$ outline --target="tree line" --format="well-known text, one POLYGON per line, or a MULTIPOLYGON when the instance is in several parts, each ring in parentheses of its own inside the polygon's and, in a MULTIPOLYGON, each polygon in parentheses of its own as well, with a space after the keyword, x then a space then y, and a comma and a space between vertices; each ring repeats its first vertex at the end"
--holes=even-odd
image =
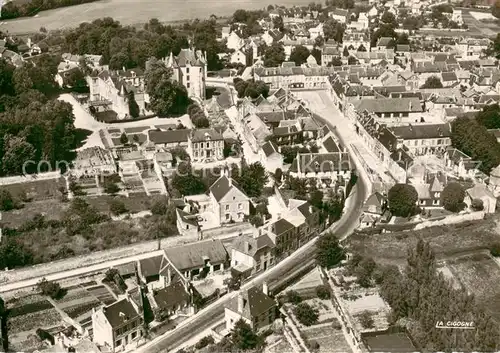
POLYGON ((76 5, 94 2, 95 0, 30 0, 32 1, 18 3, 14 1, 9 2, 2 7, 0 19, 12 19, 20 17, 33 16, 37 14, 41 11, 76 5))

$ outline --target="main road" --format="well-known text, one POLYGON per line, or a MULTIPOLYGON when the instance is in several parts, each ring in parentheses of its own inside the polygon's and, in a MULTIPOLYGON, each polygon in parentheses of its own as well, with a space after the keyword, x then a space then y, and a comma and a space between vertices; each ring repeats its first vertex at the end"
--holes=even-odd
MULTIPOLYGON (((183 343, 222 319, 224 315, 224 305, 236 296, 238 292, 232 292, 204 309, 181 324, 173 330, 166 333, 136 350, 140 353, 165 353, 178 347, 183 343)), ((291 255, 275 266, 242 286, 242 290, 255 286, 261 286, 266 281, 271 289, 283 278, 288 274, 310 263, 314 258, 316 237, 291 255)), ((359 162, 351 155, 359 172, 360 177, 346 203, 343 216, 329 230, 338 235, 340 239, 345 239, 356 227, 360 218, 362 205, 368 195, 370 188, 364 171, 358 168, 359 162)), ((326 116, 319 116, 319 119, 333 127, 333 122, 343 117, 330 115, 326 116)), ((322 112, 324 107, 317 108, 310 104, 311 109, 316 112, 322 112)), ((324 92, 311 93, 312 95, 321 94, 324 102, 324 92)), ((343 136, 338 136, 341 140, 343 136)), ((344 146, 349 146, 344 142, 344 146)))

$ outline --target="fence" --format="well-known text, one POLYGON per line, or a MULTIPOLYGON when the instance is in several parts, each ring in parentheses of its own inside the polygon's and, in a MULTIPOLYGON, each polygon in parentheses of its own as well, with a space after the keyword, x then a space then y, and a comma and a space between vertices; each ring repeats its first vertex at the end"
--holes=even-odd
POLYGON ((13 176, 0 178, 0 185, 7 185, 21 183, 38 181, 45 180, 57 179, 61 177, 61 171, 54 171, 52 172, 42 173, 30 175, 13 176))

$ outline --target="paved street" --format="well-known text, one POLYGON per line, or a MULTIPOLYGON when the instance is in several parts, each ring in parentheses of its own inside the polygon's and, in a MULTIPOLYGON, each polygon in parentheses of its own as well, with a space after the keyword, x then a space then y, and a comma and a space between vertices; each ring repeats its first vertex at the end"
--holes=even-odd
POLYGON ((309 109, 320 116, 320 120, 324 120, 334 126, 339 137, 344 146, 349 149, 352 157, 360 159, 362 163, 371 175, 372 181, 378 177, 387 182, 393 182, 392 178, 387 174, 387 170, 383 167, 377 157, 368 149, 363 141, 357 134, 353 122, 344 116, 335 105, 326 91, 317 90, 315 91, 299 91, 292 93, 307 103, 309 109))
MULTIPOLYGON (((136 352, 145 353, 154 353, 165 352, 174 349, 193 336, 200 330, 209 327, 222 318, 224 311, 224 306, 236 295, 236 291, 223 297, 184 322, 175 329, 161 336, 144 346, 137 349, 136 352)), ((253 286, 261 286, 263 282, 267 282, 272 290, 274 285, 288 274, 300 268, 302 268, 314 259, 315 245, 317 237, 306 244, 290 256, 275 266, 257 277, 250 282, 242 286, 243 291, 253 286)), ((361 208, 368 195, 369 190, 366 179, 361 172, 360 177, 351 195, 347 201, 343 217, 329 229, 336 233, 341 239, 345 239, 354 230, 358 223, 361 212, 361 208)), ((326 108, 328 101, 323 100, 322 92, 313 92, 311 98, 313 98, 315 94, 319 94, 319 98, 323 103, 322 113, 333 113, 326 108)), ((329 117, 323 116, 328 122, 337 120, 342 117, 335 116, 329 117)), ((319 114, 319 110, 313 109, 315 111, 319 114)))

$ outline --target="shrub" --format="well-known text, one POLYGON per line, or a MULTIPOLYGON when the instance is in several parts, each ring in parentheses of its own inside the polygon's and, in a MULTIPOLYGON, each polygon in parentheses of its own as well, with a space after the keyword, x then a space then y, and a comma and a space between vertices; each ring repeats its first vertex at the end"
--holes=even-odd
POLYGON ((373 320, 371 312, 367 311, 365 311, 361 313, 359 317, 360 322, 363 328, 368 329, 373 328, 374 326, 374 320, 373 320))
POLYGON ((323 299, 329 299, 331 296, 331 294, 327 287, 324 285, 320 285, 316 287, 316 293, 318 298, 323 299))
POLYGON ((318 310, 310 306, 309 304, 305 303, 300 303, 295 307, 293 311, 298 321, 302 324, 306 326, 310 326, 316 324, 318 320, 319 316, 319 314, 318 310))
POLYGON ((296 304, 294 305, 301 303, 302 301, 302 299, 298 292, 293 290, 291 290, 286 292, 286 301, 289 303, 296 304))
POLYGON ((482 200, 480 199, 473 199, 471 203, 471 208, 475 211, 482 211, 484 209, 484 205, 482 200))
POLYGON ((15 208, 15 203, 9 191, 5 190, 0 190, 0 211, 7 211, 11 210, 15 208))
POLYGON ((318 342, 315 340, 310 340, 306 342, 309 349, 315 351, 319 350, 320 346, 318 342))
POLYGON ((120 215, 124 213, 128 212, 128 210, 123 202, 119 200, 111 200, 109 203, 110 212, 114 215, 120 215))
POLYGON ((42 278, 37 284, 37 288, 42 294, 50 297, 53 299, 60 299, 64 297, 67 291, 60 286, 58 282, 49 281, 45 278, 42 278))
POLYGON ((168 203, 168 202, 166 198, 162 198, 154 203, 150 209, 152 214, 155 215, 164 215, 167 213, 168 203))
POLYGON ((195 344, 195 348, 197 349, 201 349, 209 345, 214 343, 214 338, 211 336, 205 336, 199 341, 195 344))
POLYGON ((458 212, 462 210, 465 206, 463 202, 465 195, 465 190, 459 183, 454 182, 447 184, 441 195, 442 202, 445 209, 452 212, 458 212))
POLYGON ((45 330, 41 328, 38 328, 36 331, 37 336, 43 341, 48 340, 52 346, 56 343, 55 342, 54 336, 45 330))
POLYGON ((112 182, 105 182, 104 187, 104 191, 109 194, 115 194, 119 192, 120 190, 119 186, 116 183, 112 182))
POLYGON ((495 257, 500 257, 500 243, 496 243, 491 246, 490 251, 491 255, 495 257))

